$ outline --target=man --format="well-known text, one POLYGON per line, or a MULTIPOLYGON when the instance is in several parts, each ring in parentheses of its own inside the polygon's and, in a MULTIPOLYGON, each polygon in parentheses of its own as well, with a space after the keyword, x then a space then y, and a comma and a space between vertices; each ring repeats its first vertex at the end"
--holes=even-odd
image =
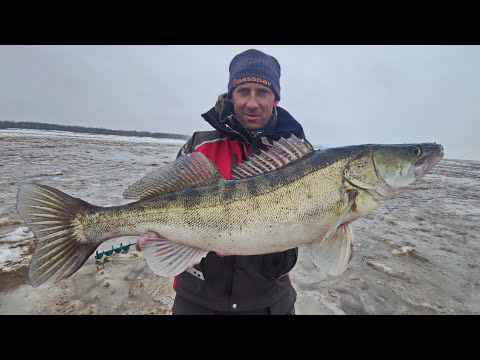
MULTIPOLYGON (((196 151, 201 152, 214 162, 225 179, 231 179, 231 170, 254 153, 259 153, 262 149, 267 151, 273 140, 277 140, 281 137, 289 137, 293 134, 300 138, 305 138, 302 126, 285 110, 277 106, 280 100, 280 65, 275 58, 257 50, 251 49, 236 55, 232 60, 229 67, 228 93, 220 95, 215 106, 201 116, 216 130, 210 131, 196 132, 181 149, 178 156, 196 151)), ((296 264, 298 253, 298 248, 282 252, 264 255, 242 256, 225 256, 211 252, 198 264, 174 278, 174 287, 176 294, 172 312, 178 314, 295 314, 296 293, 291 283, 289 272, 296 264)), ((149 232, 138 239, 156 237, 155 233, 149 232)))

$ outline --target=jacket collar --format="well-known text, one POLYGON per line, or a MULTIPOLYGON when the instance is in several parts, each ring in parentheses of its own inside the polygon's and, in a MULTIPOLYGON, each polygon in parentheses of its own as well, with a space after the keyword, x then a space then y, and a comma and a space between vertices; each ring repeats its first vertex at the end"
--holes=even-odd
POLYGON ((302 126, 285 110, 278 106, 275 107, 272 116, 262 131, 252 133, 247 129, 243 125, 233 113, 233 104, 226 98, 225 94, 221 94, 218 99, 216 106, 205 113, 201 115, 211 126, 221 133, 232 139, 236 139, 241 141, 250 146, 257 138, 266 137, 273 140, 278 140, 282 137, 288 137, 292 134, 300 138, 304 138, 304 134, 302 126))

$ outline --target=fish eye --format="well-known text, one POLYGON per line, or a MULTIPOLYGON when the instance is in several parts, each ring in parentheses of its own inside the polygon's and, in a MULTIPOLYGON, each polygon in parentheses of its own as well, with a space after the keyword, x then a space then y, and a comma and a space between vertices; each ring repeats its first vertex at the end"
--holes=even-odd
POLYGON ((411 151, 412 151, 412 155, 413 154, 416 156, 420 156, 422 153, 422 151, 420 147, 416 146, 414 146, 411 151))

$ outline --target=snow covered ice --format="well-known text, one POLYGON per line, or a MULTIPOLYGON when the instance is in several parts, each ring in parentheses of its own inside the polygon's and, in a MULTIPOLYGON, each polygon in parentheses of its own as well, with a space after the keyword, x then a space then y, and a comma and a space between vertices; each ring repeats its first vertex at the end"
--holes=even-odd
MULTIPOLYGON (((290 275, 298 296, 296 306, 297 314, 480 314, 480 185, 480 161, 444 159, 431 172, 370 214, 352 224, 356 244, 348 270, 339 277, 327 277, 315 268, 308 253, 308 247, 301 248, 298 262, 290 275)), ((127 187, 147 173, 174 159, 184 140, 142 138, 30 130, 0 130, 0 314, 170 314, 174 296, 172 285, 173 278, 161 278, 152 273, 141 254, 133 250, 97 260, 93 256, 70 278, 49 289, 35 289, 28 282, 28 267, 34 244, 33 235, 15 210, 17 189, 21 183, 37 182, 55 187, 71 195, 100 206, 110 206, 128 203, 121 195, 127 187)), ((113 239, 101 245, 99 250, 108 250, 113 246, 135 242, 135 237, 113 239)))

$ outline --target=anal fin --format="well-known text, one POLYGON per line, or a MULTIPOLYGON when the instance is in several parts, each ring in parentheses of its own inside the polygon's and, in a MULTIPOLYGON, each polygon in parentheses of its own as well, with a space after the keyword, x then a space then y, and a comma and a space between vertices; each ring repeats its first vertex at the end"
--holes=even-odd
POLYGON ((209 251, 184 245, 174 243, 167 240, 155 237, 156 238, 145 238, 141 240, 139 245, 148 265, 155 274, 166 277, 175 276, 183 272, 187 268, 199 263, 203 257, 207 255, 209 251))

